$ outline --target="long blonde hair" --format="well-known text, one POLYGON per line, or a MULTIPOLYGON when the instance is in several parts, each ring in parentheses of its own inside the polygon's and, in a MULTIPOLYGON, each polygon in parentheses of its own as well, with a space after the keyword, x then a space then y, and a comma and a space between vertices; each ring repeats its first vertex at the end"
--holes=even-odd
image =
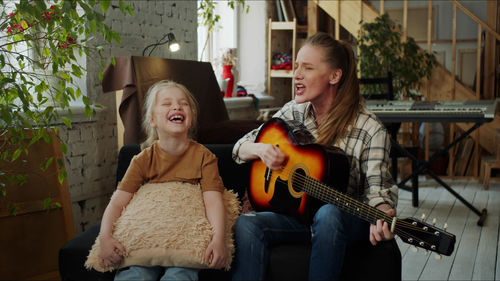
POLYGON ((332 69, 342 69, 342 75, 338 85, 336 95, 332 105, 328 112, 324 122, 317 129, 318 134, 317 143, 325 145, 333 145, 340 139, 346 136, 348 128, 354 121, 360 108, 361 97, 359 91, 359 82, 356 73, 356 65, 352 48, 348 43, 336 40, 326 33, 319 32, 307 39, 304 45, 308 45, 324 49, 324 58, 332 69))
POLYGON ((156 103, 156 98, 161 89, 171 87, 175 87, 181 90, 186 96, 191 109, 192 117, 191 125, 188 133, 191 138, 194 138, 196 130, 197 124, 198 106, 196 100, 189 90, 183 85, 170 80, 162 80, 152 85, 147 92, 146 97, 144 103, 144 111, 142 125, 143 129, 147 136, 147 138, 141 145, 141 149, 151 146, 154 141, 158 139, 158 135, 156 129, 152 127, 150 123, 152 116, 154 107, 156 103))

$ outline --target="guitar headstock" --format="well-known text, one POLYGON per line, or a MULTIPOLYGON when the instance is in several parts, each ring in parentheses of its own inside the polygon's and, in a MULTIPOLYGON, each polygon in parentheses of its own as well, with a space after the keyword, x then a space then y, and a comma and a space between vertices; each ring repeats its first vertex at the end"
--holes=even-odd
POLYGON ((453 252, 456 239, 455 235, 452 234, 420 220, 412 218, 407 218, 403 219, 398 219, 395 229, 395 233, 400 237, 403 242, 441 254, 449 256, 453 252))

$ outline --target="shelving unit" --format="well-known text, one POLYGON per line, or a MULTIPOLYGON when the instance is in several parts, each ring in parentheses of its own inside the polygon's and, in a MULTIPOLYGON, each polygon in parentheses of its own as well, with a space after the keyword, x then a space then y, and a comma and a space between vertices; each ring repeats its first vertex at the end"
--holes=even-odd
POLYGON ((267 90, 269 95, 275 97, 275 106, 281 106, 288 101, 294 98, 293 65, 291 70, 272 70, 271 67, 273 54, 277 52, 290 53, 291 50, 292 62, 295 62, 296 50, 297 24, 295 17, 293 21, 284 22, 280 21, 273 21, 270 17, 268 24, 268 52, 267 63, 268 67, 267 78, 267 90))

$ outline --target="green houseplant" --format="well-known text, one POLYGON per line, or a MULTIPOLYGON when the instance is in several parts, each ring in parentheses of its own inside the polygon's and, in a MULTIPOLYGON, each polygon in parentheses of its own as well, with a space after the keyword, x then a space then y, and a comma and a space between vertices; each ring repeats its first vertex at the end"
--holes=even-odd
MULTIPOLYGON (((51 135, 57 135, 58 126, 53 123, 61 123, 70 128, 72 114, 70 103, 79 99, 83 101, 86 116, 91 117, 94 113, 94 105, 75 83, 76 79, 82 77, 86 71, 77 59, 84 57, 99 57, 102 65, 106 63, 101 55, 104 46, 97 45, 93 39, 101 35, 106 43, 120 42, 119 35, 104 23, 105 15, 111 4, 110 0, 31 0, 9 1, 0 0, 0 73, 0 160, 5 168, 0 170, 0 200, 7 195, 7 184, 21 185, 27 180, 23 174, 8 169, 9 164, 19 160, 21 155, 27 155, 30 147, 40 141, 51 142, 51 135)), ((39 165, 42 170, 51 165, 63 166, 63 160, 50 157, 39 165)), ((121 0, 117 3, 123 14, 133 14, 131 6, 121 0)), ((63 170, 58 176, 61 183, 67 175, 63 170)), ((9 211, 15 215, 17 208, 11 205, 9 211)), ((62 142, 61 151, 66 152, 66 145, 62 142)), ((50 207, 51 202, 49 201, 44 204, 50 207)))
MULTIPOLYGON (((401 26, 397 25, 389 18, 388 14, 383 14, 376 18, 374 22, 362 23, 358 36, 358 40, 359 52, 358 56, 359 64, 359 71, 362 78, 385 77, 389 71, 392 73, 395 98, 412 97, 417 96, 423 78, 430 78, 433 68, 437 65, 437 61, 434 55, 424 51, 418 46, 413 38, 409 37, 406 42, 402 41, 401 31, 401 26)), ((372 88, 366 88, 365 91, 375 91, 378 89, 372 88)))

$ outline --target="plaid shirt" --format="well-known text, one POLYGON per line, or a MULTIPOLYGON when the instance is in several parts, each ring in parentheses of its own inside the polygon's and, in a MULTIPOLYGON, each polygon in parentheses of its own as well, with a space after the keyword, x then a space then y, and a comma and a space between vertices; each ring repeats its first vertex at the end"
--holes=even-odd
MULTIPOLYGON (((386 130, 376 116, 363 106, 356 118, 354 124, 350 126, 348 134, 345 138, 340 140, 334 145, 344 150, 350 161, 350 178, 347 190, 348 195, 371 206, 375 206, 382 203, 388 203, 395 209, 398 197, 397 194, 398 189, 393 180, 388 168, 390 147, 390 138, 386 130)), ((290 101, 281 108, 273 117, 277 117, 286 120, 293 120, 300 121, 312 134, 317 139, 317 127, 311 104, 309 102, 298 104, 294 101, 290 101)), ((239 140, 235 145, 233 149, 233 159, 238 163, 243 163, 244 161, 238 157, 239 148, 243 142, 249 141, 254 142, 260 129, 260 127, 248 133, 239 140)))

